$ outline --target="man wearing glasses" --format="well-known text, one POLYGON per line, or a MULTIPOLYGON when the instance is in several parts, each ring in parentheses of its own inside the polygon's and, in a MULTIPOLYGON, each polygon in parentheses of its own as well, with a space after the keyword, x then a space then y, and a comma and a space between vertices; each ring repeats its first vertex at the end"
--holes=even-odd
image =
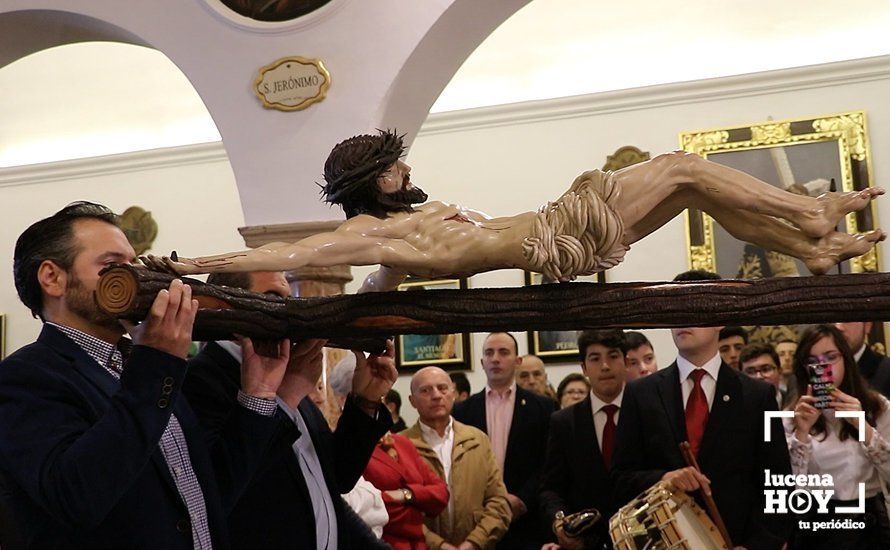
POLYGON ((739 358, 739 362, 742 372, 750 377, 768 382, 775 388, 776 401, 779 409, 783 409, 786 404, 787 393, 780 389, 781 374, 779 369, 780 361, 778 355, 772 345, 764 343, 753 343, 742 349, 739 358))

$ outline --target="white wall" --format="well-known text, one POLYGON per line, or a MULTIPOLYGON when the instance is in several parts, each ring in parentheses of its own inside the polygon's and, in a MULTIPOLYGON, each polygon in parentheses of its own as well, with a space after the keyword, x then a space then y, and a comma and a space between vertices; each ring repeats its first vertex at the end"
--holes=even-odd
POLYGON ((243 216, 232 172, 220 143, 15 168, 0 169, 0 273, 0 312, 7 315, 7 354, 34 340, 41 329, 39 321, 35 320, 17 298, 12 277, 12 259, 16 239, 26 227, 37 220, 51 215, 70 202, 84 200, 102 203, 119 212, 135 204, 151 212, 160 229, 151 252, 168 253, 173 249, 191 254, 203 254, 243 248, 244 244, 236 228, 243 225, 243 216))

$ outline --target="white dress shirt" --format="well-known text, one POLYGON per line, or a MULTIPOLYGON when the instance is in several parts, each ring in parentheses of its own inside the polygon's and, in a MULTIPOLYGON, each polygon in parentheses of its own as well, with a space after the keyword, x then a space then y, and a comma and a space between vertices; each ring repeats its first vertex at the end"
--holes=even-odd
POLYGON ((601 452, 602 450, 602 443, 604 428, 608 419, 608 415, 601 409, 610 404, 616 405, 618 409, 615 413, 613 419, 617 427, 620 414, 620 410, 623 397, 623 387, 622 390, 614 400, 608 403, 600 399, 591 390, 590 394, 594 426, 595 428, 597 441, 601 452))
POLYGON ((428 426, 421 421, 419 422, 423 439, 432 449, 436 454, 443 468, 446 483, 451 484, 451 480, 450 476, 452 464, 452 456, 454 440, 453 423, 453 419, 449 417, 449 421, 444 431, 443 436, 440 436, 436 430, 428 426))
MULTIPOLYGON (((716 355, 704 364, 701 368, 705 370, 707 374, 701 378, 701 387, 705 394, 707 400, 709 411, 712 407, 716 390, 716 384, 717 378, 722 361, 719 352, 716 355)), ((697 367, 682 357, 678 356, 677 360, 684 410, 695 383, 689 374, 697 367)))
MULTIPOLYGON (((422 438, 431 448, 436 454, 443 467, 444 477, 450 493, 452 490, 452 483, 451 476, 452 460, 454 441, 453 418, 449 417, 449 421, 441 437, 436 430, 419 421, 422 438)), ((446 513, 450 525, 453 518, 453 499, 449 497, 446 513)))
POLYGON ((835 493, 833 498, 839 500, 858 500, 858 484, 864 482, 866 499, 882 492, 880 478, 890 481, 890 416, 890 401, 881 396, 883 411, 876 420, 876 426, 871 440, 868 445, 854 437, 841 441, 838 435, 841 423, 846 420, 836 418, 832 409, 826 409, 821 412, 826 421, 827 434, 808 436, 805 442, 799 441, 795 435, 792 418, 783 419, 789 449, 793 474, 830 474, 833 479, 835 493))
POLYGON ((301 434, 292 446, 297 457, 310 496, 316 525, 316 550, 334 550, 338 549, 337 522, 332 497, 327 487, 319 458, 307 426, 299 410, 292 410, 280 397, 278 401, 279 407, 292 419, 301 434))

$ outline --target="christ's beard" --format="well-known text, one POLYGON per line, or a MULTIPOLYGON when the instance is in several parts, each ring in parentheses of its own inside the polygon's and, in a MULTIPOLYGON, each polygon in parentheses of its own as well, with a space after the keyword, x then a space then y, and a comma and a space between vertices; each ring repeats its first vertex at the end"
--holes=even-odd
POLYGON ((411 205, 426 202, 428 195, 420 188, 415 186, 410 189, 405 189, 386 194, 381 193, 379 200, 382 206, 388 211, 412 211, 411 205))

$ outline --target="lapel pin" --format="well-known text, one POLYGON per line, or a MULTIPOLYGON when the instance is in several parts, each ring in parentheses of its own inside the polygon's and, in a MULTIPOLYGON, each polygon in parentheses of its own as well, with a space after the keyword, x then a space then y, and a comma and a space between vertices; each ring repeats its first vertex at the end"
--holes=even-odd
POLYGON ((730 400, 730 396, 728 395, 723 395, 723 398, 722 398, 724 402, 729 402, 730 400))
POLYGON ((523 398, 521 401, 521 405, 526 405, 526 400, 523 398))

